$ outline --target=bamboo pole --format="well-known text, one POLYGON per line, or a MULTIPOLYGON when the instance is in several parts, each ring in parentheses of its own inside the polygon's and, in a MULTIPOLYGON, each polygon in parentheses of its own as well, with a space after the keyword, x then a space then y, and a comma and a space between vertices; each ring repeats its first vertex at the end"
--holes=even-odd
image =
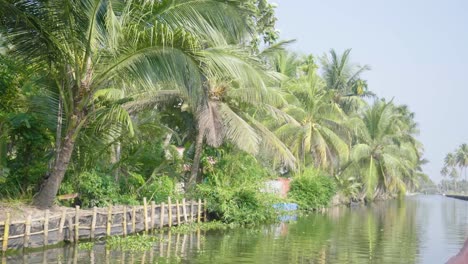
POLYGON ((176 201, 176 216, 177 224, 179 227, 181 223, 180 220, 180 206, 178 198, 176 201))
POLYGON ((123 236, 126 237, 127 233, 127 208, 128 207, 124 206, 123 213, 123 236))
POLYGON ((146 234, 148 231, 148 222, 147 205, 147 200, 145 196, 143 199, 143 208, 144 212, 143 216, 144 220, 144 228, 146 234))
MULTIPOLYGON (((151 201, 151 229, 154 230, 155 226, 155 202, 153 201, 151 201)), ((152 263, 151 261, 150 263, 152 263)))
POLYGON ((160 228, 161 230, 164 226, 164 222, 165 210, 165 205, 164 203, 165 202, 161 203, 160 210, 160 228))
POLYGON ((79 238, 79 214, 80 206, 77 205, 75 208, 75 242, 78 242, 79 238))
POLYGON ((168 197, 168 226, 171 227, 172 225, 172 208, 171 199, 172 198, 168 197))
POLYGON ((58 234, 59 239, 63 239, 63 229, 65 224, 66 218, 66 210, 64 207, 62 210, 61 218, 60 216, 59 229, 59 236, 58 234))
POLYGON ((31 229, 32 216, 33 215, 29 214, 26 220, 25 225, 25 231, 24 242, 23 247, 25 248, 29 246, 30 233, 31 229))
POLYGON ((106 235, 109 236, 111 235, 112 216, 112 205, 109 205, 108 209, 107 220, 106 235))
POLYGON ((207 201, 208 200, 204 199, 203 210, 204 208, 204 222, 207 222, 208 221, 207 208, 207 201))
POLYGON ((201 199, 198 200, 197 213, 197 222, 200 223, 201 221, 201 199))
POLYGON ((190 214, 191 221, 193 224, 194 220, 194 202, 192 201, 190 203, 191 205, 190 214))
POLYGON ((49 226, 49 213, 50 213, 48 209, 45 212, 44 229, 44 243, 43 241, 44 246, 47 246, 48 244, 49 226))
POLYGON ((135 233, 136 233, 136 218, 135 220, 136 216, 136 208, 134 205, 132 208, 132 231, 130 232, 135 233))
POLYGON ((93 239, 95 238, 95 232, 97 217, 97 207, 95 206, 94 205, 93 209, 91 225, 90 238, 93 239))
POLYGON ((4 223, 4 231, 2 247, 2 251, 5 252, 7 251, 8 247, 9 231, 11 218, 10 220, 10 212, 7 212, 6 215, 6 219, 4 223))
POLYGON ((187 214, 186 205, 186 201, 184 197, 182 200, 182 210, 184 219, 184 223, 187 223, 187 214))

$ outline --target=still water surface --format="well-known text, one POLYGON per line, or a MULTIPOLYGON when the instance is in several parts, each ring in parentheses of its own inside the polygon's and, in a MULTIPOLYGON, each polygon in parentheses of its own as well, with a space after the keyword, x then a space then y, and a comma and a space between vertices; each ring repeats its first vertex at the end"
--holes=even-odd
POLYGON ((334 208, 325 213, 299 217, 296 221, 269 226, 253 230, 249 229, 238 229, 223 231, 200 232, 187 235, 159 234, 161 242, 155 243, 153 249, 145 252, 123 252, 112 250, 106 250, 104 244, 97 244, 91 249, 81 249, 70 246, 32 253, 8 257, 5 263, 208 263, 212 264, 225 263, 389 263, 425 263, 432 264, 445 263, 450 257, 456 255, 461 248, 468 234, 468 202, 439 196, 421 196, 411 196, 405 199, 376 203, 368 207, 348 208, 334 208))

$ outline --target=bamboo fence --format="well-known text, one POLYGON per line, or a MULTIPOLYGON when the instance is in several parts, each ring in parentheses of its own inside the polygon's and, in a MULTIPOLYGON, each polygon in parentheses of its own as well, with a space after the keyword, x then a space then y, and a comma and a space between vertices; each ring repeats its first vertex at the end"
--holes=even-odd
POLYGON ((1 252, 5 252, 9 249, 32 248, 41 247, 56 244, 64 241, 69 242, 74 242, 85 239, 89 240, 116 235, 125 235, 141 232, 145 232, 166 226, 180 225, 186 223, 206 221, 206 201, 183 201, 176 200, 175 205, 169 197, 167 203, 156 204, 153 200, 149 205, 145 197, 141 206, 110 206, 106 208, 93 208, 89 210, 81 210, 79 206, 72 210, 63 208, 60 214, 51 215, 49 210, 45 210, 44 217, 33 219, 30 214, 25 220, 12 221, 10 213, 6 211, 6 220, 0 223, 0 242, 2 246, 1 252))

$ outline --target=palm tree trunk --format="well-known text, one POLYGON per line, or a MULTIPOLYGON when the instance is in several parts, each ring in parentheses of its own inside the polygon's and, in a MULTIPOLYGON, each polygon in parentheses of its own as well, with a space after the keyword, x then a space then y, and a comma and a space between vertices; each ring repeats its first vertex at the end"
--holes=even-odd
POLYGON ((201 156, 202 156, 203 147, 204 131, 203 133, 201 129, 196 137, 195 148, 195 152, 193 160, 192 168, 191 169, 191 173, 187 183, 187 190, 191 190, 195 185, 197 181, 198 177, 198 172, 199 172, 201 156))
POLYGON ((69 129, 56 154, 55 164, 52 171, 48 177, 43 181, 41 188, 37 194, 33 198, 33 205, 41 209, 45 209, 50 207, 53 205, 61 183, 63 179, 72 155, 75 145, 75 138, 80 128, 79 124, 82 119, 78 118, 71 125, 69 129))

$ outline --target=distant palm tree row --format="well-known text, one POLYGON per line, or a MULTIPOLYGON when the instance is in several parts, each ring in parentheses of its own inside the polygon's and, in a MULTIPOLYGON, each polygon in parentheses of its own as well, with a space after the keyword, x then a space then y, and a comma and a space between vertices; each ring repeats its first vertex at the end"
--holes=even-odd
MULTIPOLYGON (((40 207, 48 207, 52 205, 66 175, 71 170, 89 170, 99 166, 111 167, 117 180, 121 171, 130 176, 133 169, 155 173, 161 165, 169 163, 176 155, 167 155, 161 164, 145 164, 144 160, 135 161, 123 171, 121 165, 141 153, 138 146, 149 140, 147 134, 152 128, 154 141, 164 141, 161 145, 168 154, 173 146, 190 145, 187 151, 192 153, 189 176, 185 179, 189 188, 193 187, 202 175, 200 164, 206 145, 222 149, 227 143, 257 157, 259 161, 277 171, 281 168, 298 174, 310 165, 319 168, 334 176, 343 192, 355 199, 371 199, 390 196, 416 186, 425 176, 421 171, 423 146, 414 138, 418 131, 414 117, 407 107, 377 99, 361 75, 370 68, 350 63, 350 49, 339 55, 333 50, 322 58, 320 66, 312 56, 302 57, 285 50, 286 42, 276 42, 273 7, 264 1, 179 0, 165 1, 115 1, 107 0, 57 1, 26 0, 20 1, 0 0, 1 32, 5 40, 6 54, 19 64, 28 65, 38 91, 34 109, 43 111, 43 118, 52 124, 48 130, 54 132, 51 150, 53 154, 48 172, 33 202, 40 207), (259 49, 259 39, 263 39, 265 49, 259 49)), ((6 135, 0 141, 8 142, 6 135)))
POLYGON ((468 158, 468 144, 463 143, 453 152, 448 153, 445 157, 444 162, 444 166, 441 170, 442 175, 451 179, 456 182, 461 176, 466 182, 467 180, 468 158))

